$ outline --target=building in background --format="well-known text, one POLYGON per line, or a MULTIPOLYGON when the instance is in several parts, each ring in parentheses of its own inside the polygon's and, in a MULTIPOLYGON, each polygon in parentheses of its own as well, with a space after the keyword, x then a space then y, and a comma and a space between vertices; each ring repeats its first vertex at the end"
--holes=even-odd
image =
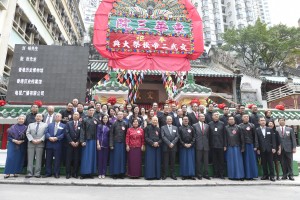
POLYGON ((90 42, 92 38, 90 38, 89 33, 90 27, 92 27, 94 26, 94 22, 95 14, 102 0, 81 0, 80 3, 79 3, 82 10, 82 16, 86 32, 85 31, 84 38, 84 43, 88 43, 90 42))
POLYGON ((254 24, 257 19, 261 18, 264 23, 270 23, 270 17, 268 5, 268 0, 191 0, 197 8, 199 13, 202 18, 203 23, 205 46, 209 48, 214 45, 220 45, 223 43, 222 36, 221 38, 223 32, 230 28, 242 28, 248 25, 254 24))
POLYGON ((78 1, 74 0, 0 0, 0 79, 0 96, 5 96, 7 90, 8 80, 11 70, 15 44, 55 45, 77 45, 82 44, 82 39, 85 31, 83 22, 79 8, 78 1))

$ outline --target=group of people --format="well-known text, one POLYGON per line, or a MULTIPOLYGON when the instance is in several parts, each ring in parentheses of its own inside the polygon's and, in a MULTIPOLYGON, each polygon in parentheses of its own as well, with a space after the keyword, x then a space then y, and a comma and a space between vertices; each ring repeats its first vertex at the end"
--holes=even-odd
POLYGON ((107 166, 109 166, 109 174, 113 179, 124 178, 126 174, 129 178, 138 178, 142 176, 142 167, 144 163, 144 178, 148 180, 161 179, 165 180, 169 175, 171 179, 177 180, 175 167, 176 159, 179 155, 179 175, 184 179, 211 179, 208 173, 208 164, 212 161, 214 172, 214 178, 224 179, 225 173, 225 162, 227 166, 227 175, 229 179, 238 180, 250 180, 258 178, 258 162, 262 164, 263 172, 261 179, 275 181, 274 163, 275 163, 276 179, 279 180, 279 162, 283 172, 282 180, 294 180, 292 167, 293 155, 296 151, 296 139, 293 129, 286 126, 284 117, 277 119, 280 126, 276 127, 271 111, 267 110, 264 116, 259 116, 257 106, 253 105, 250 113, 245 112, 245 105, 239 105, 234 113, 230 113, 229 108, 224 106, 222 117, 214 109, 214 104, 208 104, 206 108, 196 103, 191 105, 191 112, 187 112, 187 105, 183 105, 179 108, 174 104, 165 104, 161 112, 158 108, 158 104, 154 102, 149 110, 130 104, 118 106, 91 101, 85 114, 83 104, 76 99, 66 105, 66 109, 55 114, 53 106, 48 106, 46 115, 41 114, 37 105, 31 105, 31 112, 26 116, 21 114, 17 119, 17 124, 11 126, 8 130, 8 136, 7 157, 4 178, 16 177, 23 171, 24 163, 28 164, 26 178, 36 177, 40 179, 42 166, 45 163, 45 177, 60 177, 61 164, 66 166, 66 178, 92 178, 97 173, 99 178, 104 178, 108 173, 107 166))

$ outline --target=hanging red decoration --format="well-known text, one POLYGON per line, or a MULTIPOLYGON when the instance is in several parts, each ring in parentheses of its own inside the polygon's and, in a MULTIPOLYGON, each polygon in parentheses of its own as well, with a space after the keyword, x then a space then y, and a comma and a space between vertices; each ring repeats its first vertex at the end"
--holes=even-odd
POLYGON ((168 71, 172 68, 172 71, 190 71, 190 64, 189 60, 195 60, 203 53, 204 49, 202 20, 194 5, 188 0, 182 0, 166 6, 160 1, 138 1, 134 3, 130 0, 104 0, 100 5, 95 15, 93 44, 101 55, 109 59, 108 65, 113 68, 117 68, 135 70, 157 70, 168 71))
POLYGON ((278 110, 284 111, 285 110, 285 106, 283 105, 277 105, 274 107, 278 110))
POLYGON ((107 103, 110 103, 111 105, 115 105, 117 101, 116 98, 117 97, 111 96, 113 97, 109 97, 107 101, 107 103))
POLYGON ((255 105, 254 104, 250 104, 246 107, 248 107, 248 109, 253 109, 251 108, 255 105))
POLYGON ((201 103, 199 100, 200 99, 195 98, 191 100, 190 105, 196 104, 195 103, 199 106, 201 103))
POLYGON ((34 105, 37 105, 39 108, 42 107, 43 103, 42 105, 42 101, 38 100, 36 100, 35 102, 34 100, 34 105))
POLYGON ((218 104, 218 108, 223 110, 226 106, 226 104, 224 103, 220 104, 218 104))
POLYGON ((6 103, 6 101, 4 100, 0 100, 0 107, 4 106, 6 103))

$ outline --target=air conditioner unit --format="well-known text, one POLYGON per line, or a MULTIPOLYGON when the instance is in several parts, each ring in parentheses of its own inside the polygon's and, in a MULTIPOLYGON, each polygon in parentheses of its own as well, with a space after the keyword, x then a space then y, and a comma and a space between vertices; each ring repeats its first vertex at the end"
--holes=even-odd
POLYGON ((19 16, 23 15, 23 10, 18 6, 17 5, 15 13, 18 17, 19 16))
POLYGON ((50 23, 52 22, 53 24, 55 21, 55 19, 53 15, 49 14, 47 18, 47 22, 50 23))
POLYGON ((40 0, 39 4, 39 8, 44 8, 45 6, 45 0, 40 0))
POLYGON ((60 36, 58 38, 59 41, 65 41, 65 39, 63 35, 61 33, 60 36))
POLYGON ((40 38, 40 33, 39 35, 38 33, 34 35, 34 39, 39 40, 40 40, 41 36, 40 38))
POLYGON ((26 28, 26 32, 33 33, 35 33, 37 30, 36 26, 34 24, 30 23, 28 23, 26 28))

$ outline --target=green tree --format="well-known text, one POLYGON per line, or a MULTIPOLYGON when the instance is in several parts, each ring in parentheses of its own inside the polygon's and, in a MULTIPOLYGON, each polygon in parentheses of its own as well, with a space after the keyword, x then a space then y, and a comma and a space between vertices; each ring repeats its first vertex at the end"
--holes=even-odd
POLYGON ((263 69, 280 68, 287 65, 290 57, 296 53, 300 53, 295 49, 300 49, 300 29, 280 24, 269 28, 266 24, 262 23, 259 18, 253 26, 248 26, 242 29, 229 29, 223 34, 224 44, 221 49, 228 51, 232 51, 236 53, 238 57, 242 59, 245 66, 250 69, 255 70, 258 68, 263 69))

